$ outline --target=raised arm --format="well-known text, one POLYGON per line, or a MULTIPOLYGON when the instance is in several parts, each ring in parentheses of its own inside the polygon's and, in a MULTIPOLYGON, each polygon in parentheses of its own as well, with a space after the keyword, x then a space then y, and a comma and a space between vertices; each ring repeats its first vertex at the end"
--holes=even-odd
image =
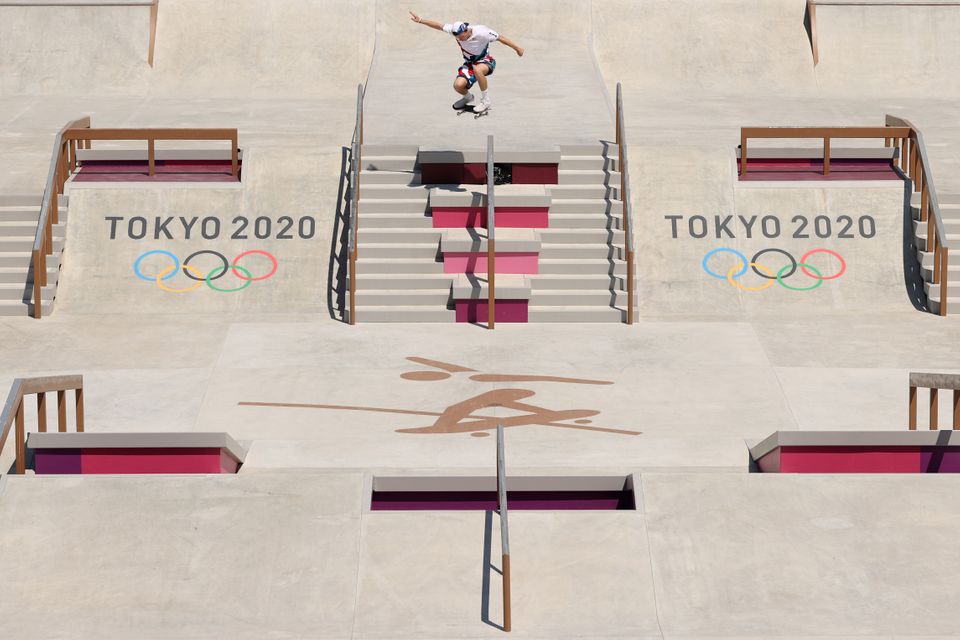
POLYGON ((524 54, 524 49, 515 43, 511 40, 501 35, 498 40, 498 41, 511 48, 516 52, 518 56, 522 57, 524 54))
POLYGON ((443 31, 443 24, 429 19, 425 19, 410 11, 411 20, 419 24, 438 30, 443 31))

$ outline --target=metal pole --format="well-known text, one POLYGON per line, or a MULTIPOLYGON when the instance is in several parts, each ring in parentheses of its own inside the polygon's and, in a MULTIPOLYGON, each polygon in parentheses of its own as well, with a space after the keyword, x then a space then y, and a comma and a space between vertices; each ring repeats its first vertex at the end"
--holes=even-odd
POLYGON ((509 546, 508 505, 508 495, 506 483, 504 442, 504 432, 502 424, 497 425, 497 479, 498 495, 497 500, 500 519, 502 560, 501 569, 503 584, 503 613, 504 617, 503 630, 508 633, 512 627, 511 594, 510 555, 509 546))
POLYGON ((495 233, 494 170, 494 140, 493 135, 488 135, 487 142, 487 230, 488 234, 487 253, 488 293, 488 310, 487 325, 490 330, 495 328, 495 233))

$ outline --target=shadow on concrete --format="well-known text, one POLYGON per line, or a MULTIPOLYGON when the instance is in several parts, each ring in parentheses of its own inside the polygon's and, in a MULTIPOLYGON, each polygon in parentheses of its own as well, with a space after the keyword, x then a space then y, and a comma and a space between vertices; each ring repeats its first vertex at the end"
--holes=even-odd
POLYGON ((352 197, 349 170, 349 147, 341 147, 341 168, 338 190, 336 215, 334 217, 334 228, 331 237, 331 246, 327 277, 327 306, 331 319, 343 322, 348 321, 346 308, 347 292, 347 280, 349 265, 349 204, 352 197))
POLYGON ((908 298, 915 309, 921 311, 930 312, 929 304, 925 290, 922 269, 917 254, 916 238, 913 227, 913 217, 911 205, 912 193, 912 182, 901 173, 904 180, 904 193, 902 247, 902 253, 904 280, 904 285, 908 298))
POLYGON ((481 621, 490 626, 502 631, 503 626, 492 621, 489 616, 491 572, 495 572, 499 575, 501 574, 500 570, 493 566, 491 562, 492 527, 493 511, 488 509, 485 513, 484 526, 483 556, 482 573, 481 604, 481 621))

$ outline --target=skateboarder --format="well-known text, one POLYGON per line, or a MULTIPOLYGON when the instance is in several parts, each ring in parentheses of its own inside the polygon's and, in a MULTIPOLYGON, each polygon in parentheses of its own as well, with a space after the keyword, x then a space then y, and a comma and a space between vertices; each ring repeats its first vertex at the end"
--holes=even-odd
POLYGON ((488 76, 492 75, 496 67, 496 61, 488 51, 489 44, 498 41, 513 49, 519 57, 524 55, 524 49, 486 26, 459 22, 444 24, 423 18, 410 11, 411 21, 454 35, 457 40, 462 52, 464 63, 459 69, 454 84, 454 90, 463 97, 452 106, 456 109, 463 109, 474 102, 476 97, 469 91, 475 83, 479 84, 481 94, 480 103, 473 108, 475 113, 482 113, 490 109, 491 103, 488 93, 488 76))

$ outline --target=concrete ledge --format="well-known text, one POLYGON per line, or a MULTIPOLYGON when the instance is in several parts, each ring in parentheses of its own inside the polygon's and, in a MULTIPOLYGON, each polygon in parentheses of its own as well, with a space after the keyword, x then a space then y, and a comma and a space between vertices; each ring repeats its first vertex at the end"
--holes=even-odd
POLYGON ((927 373, 917 372, 911 372, 909 378, 909 384, 913 387, 921 387, 935 389, 960 390, 960 374, 927 373))
MULTIPOLYGON (((421 148, 418 155, 419 164, 475 164, 488 162, 486 150, 425 149, 421 148)), ((561 156, 559 146, 543 150, 494 150, 494 163, 543 164, 558 164, 561 156)))
MULTIPOLYGON (((495 237, 496 253, 539 253, 541 246, 541 240, 537 231, 530 229, 511 229, 498 230, 495 237)), ((483 253, 487 251, 487 238, 470 229, 462 229, 456 228, 444 230, 441 240, 440 248, 442 253, 483 253)))
MULTIPOLYGON (((529 300, 531 292, 530 280, 524 275, 497 275, 495 284, 496 300, 506 299, 515 300, 529 300)), ((460 274, 454 281, 452 289, 452 299, 457 300, 484 300, 488 299, 489 284, 487 280, 481 280, 466 274, 460 274)))
POLYGON ((221 432, 105 433, 67 433, 53 432, 39 433, 28 433, 27 447, 33 449, 206 449, 216 448, 224 450, 238 462, 244 462, 246 451, 229 434, 221 432))
POLYGON ((116 7, 139 6, 151 6, 157 2, 157 0, 0 0, 0 7, 6 6, 29 7, 116 7))
POLYGON ((941 430, 937 431, 777 431, 748 449, 752 458, 757 460, 779 447, 912 447, 960 446, 960 431, 941 430))
MULTIPOLYGON (((544 185, 540 184, 508 184, 495 187, 495 207, 516 207, 549 208, 552 198, 544 185)), ((434 187, 429 189, 429 202, 431 207, 442 207, 446 208, 459 207, 465 208, 486 207, 486 185, 451 185, 442 187, 434 187)))

